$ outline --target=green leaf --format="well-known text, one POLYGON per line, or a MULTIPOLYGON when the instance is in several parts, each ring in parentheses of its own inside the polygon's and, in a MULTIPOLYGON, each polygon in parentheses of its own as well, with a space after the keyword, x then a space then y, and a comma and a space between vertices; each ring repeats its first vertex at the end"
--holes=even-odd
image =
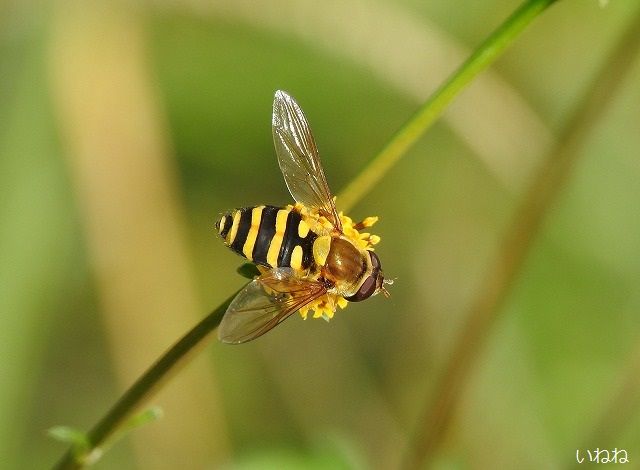
POLYGON ((162 418, 163 416, 163 412, 161 408, 157 406, 154 406, 145 410, 138 414, 131 417, 125 424, 123 429, 122 434, 123 435, 135 429, 162 418))
POLYGON ((72 427, 60 425, 50 428, 47 432, 49 436, 63 443, 71 445, 73 453, 76 458, 86 455, 91 446, 89 438, 87 434, 72 427))

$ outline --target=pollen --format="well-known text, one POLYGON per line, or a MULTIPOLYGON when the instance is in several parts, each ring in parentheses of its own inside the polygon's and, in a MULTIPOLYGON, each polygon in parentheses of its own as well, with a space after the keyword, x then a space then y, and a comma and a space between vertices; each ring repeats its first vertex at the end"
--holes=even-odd
MULTIPOLYGON (((366 232, 360 232, 362 229, 371 227, 378 221, 378 217, 367 217, 363 221, 356 223, 349 217, 340 212, 338 215, 342 225, 343 235, 348 238, 357 246, 361 248, 373 251, 375 245, 380 242, 380 237, 366 232)), ((332 319, 338 307, 345 309, 349 302, 343 297, 334 293, 329 292, 298 310, 304 320, 311 314, 313 318, 322 318, 328 321, 332 319)), ((300 213, 308 226, 316 233, 321 236, 331 234, 334 228, 330 221, 315 209, 311 209, 297 202, 294 206, 289 206, 289 208, 294 209, 300 213)))

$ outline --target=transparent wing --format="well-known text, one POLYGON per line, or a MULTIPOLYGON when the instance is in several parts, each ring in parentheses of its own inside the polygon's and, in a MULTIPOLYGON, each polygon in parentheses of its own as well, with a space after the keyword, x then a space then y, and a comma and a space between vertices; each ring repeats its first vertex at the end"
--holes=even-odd
POLYGON ((269 331, 301 308, 326 293, 326 288, 321 283, 302 279, 298 279, 292 276, 293 272, 290 268, 280 268, 266 273, 249 283, 234 299, 225 313, 218 330, 218 337, 223 342, 233 344, 240 344, 254 339, 269 331))
POLYGON ((333 225, 336 230, 342 231, 341 223, 321 165, 317 148, 308 123, 301 109, 292 97, 280 89, 275 95, 273 106, 272 128, 275 147, 280 168, 283 174, 287 186, 294 199, 308 207, 317 208, 333 225))

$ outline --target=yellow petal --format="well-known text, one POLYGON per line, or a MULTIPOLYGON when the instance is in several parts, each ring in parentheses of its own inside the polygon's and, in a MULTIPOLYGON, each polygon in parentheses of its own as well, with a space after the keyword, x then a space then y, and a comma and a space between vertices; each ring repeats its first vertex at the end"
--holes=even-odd
POLYGON ((375 216, 365 218, 362 222, 362 225, 365 227, 369 227, 373 225, 378 221, 379 217, 375 216))

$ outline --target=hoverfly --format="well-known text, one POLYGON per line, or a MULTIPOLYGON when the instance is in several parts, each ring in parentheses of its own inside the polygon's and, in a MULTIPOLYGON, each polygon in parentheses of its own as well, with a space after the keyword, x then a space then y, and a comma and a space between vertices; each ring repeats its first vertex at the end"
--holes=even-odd
POLYGON ((321 165, 317 148, 307 120, 295 100, 284 91, 276 91, 273 105, 272 132, 279 165, 288 188, 297 204, 284 207, 265 205, 241 208, 222 215, 216 223, 216 230, 229 248, 257 265, 261 274, 240 291, 228 308, 219 327, 219 339, 226 343, 238 344, 252 340, 267 332, 298 310, 305 319, 308 312, 314 310, 314 316, 330 319, 338 306, 344 308, 348 302, 362 301, 382 291, 388 296, 380 261, 372 248, 379 240, 378 236, 358 232, 378 221, 374 216, 354 224, 350 218, 338 213, 321 165))

